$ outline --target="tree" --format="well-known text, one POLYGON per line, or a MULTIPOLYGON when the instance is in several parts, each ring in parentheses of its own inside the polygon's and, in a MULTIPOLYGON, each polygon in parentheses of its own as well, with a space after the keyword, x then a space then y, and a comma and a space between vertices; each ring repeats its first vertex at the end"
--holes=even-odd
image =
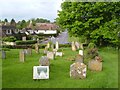
POLYGON ((8 20, 6 19, 4 19, 4 22, 8 22, 8 20))
POLYGON ((20 26, 21 26, 21 30, 22 29, 27 27, 27 22, 24 20, 22 20, 20 26))
POLYGON ((16 26, 16 23, 14 19, 11 19, 10 25, 11 24, 12 26, 16 26))
POLYGON ((120 2, 63 2, 61 5, 62 11, 59 11, 58 18, 56 20, 57 24, 62 28, 66 29, 67 28, 71 36, 81 37, 82 36, 86 38, 88 42, 93 42, 99 45, 105 44, 109 43, 109 44, 114 42, 115 40, 117 43, 117 38, 116 38, 118 30, 117 28, 119 24, 116 24, 119 22, 120 18, 120 2))

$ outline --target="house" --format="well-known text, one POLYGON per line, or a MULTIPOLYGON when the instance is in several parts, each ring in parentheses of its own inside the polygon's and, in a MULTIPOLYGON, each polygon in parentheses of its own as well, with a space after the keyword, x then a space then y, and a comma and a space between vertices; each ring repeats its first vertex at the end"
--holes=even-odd
POLYGON ((0 24, 0 36, 2 37, 9 36, 13 36, 15 34, 19 33, 19 29, 18 31, 15 26, 7 25, 0 24))
POLYGON ((39 34, 48 35, 53 34, 57 34, 57 32, 58 26, 52 23, 36 23, 36 26, 35 24, 34 29, 32 29, 33 25, 32 27, 31 22, 29 26, 26 30, 26 34, 29 34, 27 33, 32 34, 39 34))

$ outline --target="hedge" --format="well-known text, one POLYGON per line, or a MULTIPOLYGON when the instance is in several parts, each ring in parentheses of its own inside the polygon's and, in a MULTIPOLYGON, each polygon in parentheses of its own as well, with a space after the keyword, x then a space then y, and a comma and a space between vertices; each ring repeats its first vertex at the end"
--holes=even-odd
POLYGON ((16 45, 26 45, 38 43, 37 42, 36 40, 28 40, 26 41, 16 41, 16 45))
MULTIPOLYGON (((2 45, 2 49, 3 48, 16 49, 20 49, 33 48, 34 50, 35 46, 36 45, 2 45)), ((71 47, 71 45, 69 44, 59 44, 60 49, 62 47, 71 47)), ((48 45, 45 44, 41 44, 40 43, 39 48, 46 48, 44 47, 48 45)))

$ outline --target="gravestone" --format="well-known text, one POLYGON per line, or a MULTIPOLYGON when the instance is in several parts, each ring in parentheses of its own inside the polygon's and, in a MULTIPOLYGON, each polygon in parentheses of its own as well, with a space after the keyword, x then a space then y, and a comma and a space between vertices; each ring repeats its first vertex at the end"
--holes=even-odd
POLYGON ((96 60, 91 60, 90 62, 89 60, 88 67, 91 71, 102 71, 102 62, 100 62, 96 60))
POLYGON ((24 62, 25 60, 25 54, 24 50, 21 50, 19 54, 19 56, 20 62, 24 62))
POLYGON ((76 54, 75 61, 76 62, 84 63, 83 62, 83 56, 78 54, 77 56, 76 54))
POLYGON ((79 50, 79 55, 83 56, 83 50, 79 50))
POLYGON ((50 61, 47 56, 42 56, 39 61, 40 65, 43 66, 49 66, 50 65, 50 61))
POLYGON ((44 54, 47 54, 48 50, 47 45, 43 51, 44 54))
POLYGON ((59 47, 59 44, 57 40, 56 44, 56 48, 58 51, 59 47))
POLYGON ((84 50, 83 49, 83 45, 84 44, 80 43, 80 49, 84 50))
POLYGON ((26 37, 24 37, 26 36, 22 37, 22 41, 26 41, 26 37))
POLYGON ((47 57, 52 60, 54 59, 54 54, 55 53, 51 52, 48 51, 47 53, 47 57))
POLYGON ((51 49, 54 49, 54 44, 51 44, 51 49))
POLYGON ((37 53, 39 53, 39 46, 36 42, 35 47, 36 54, 37 53))
POLYGON ((6 53, 3 49, 2 52, 2 59, 6 59, 6 53))
POLYGON ((32 55, 32 49, 30 48, 27 49, 28 55, 32 55))
POLYGON ((76 51, 76 47, 74 41, 72 43, 72 51, 76 51))
POLYGON ((47 46, 47 48, 50 48, 50 43, 48 41, 47 46))
POLYGON ((102 58, 99 56, 95 56, 95 60, 96 60, 100 62, 102 62, 102 58))
POLYGON ((77 49, 80 49, 80 44, 77 42, 75 42, 75 45, 77 49))
POLYGON ((59 56, 63 56, 63 53, 61 52, 56 52, 56 54, 54 55, 59 56))
POLYGON ((33 69, 33 79, 49 79, 49 66, 34 66, 33 69))
POLYGON ((86 78, 86 72, 87 68, 85 64, 83 63, 75 62, 77 63, 73 63, 70 67, 70 77, 76 79, 82 79, 86 78))
POLYGON ((55 55, 58 49, 53 49, 53 52, 55 55))

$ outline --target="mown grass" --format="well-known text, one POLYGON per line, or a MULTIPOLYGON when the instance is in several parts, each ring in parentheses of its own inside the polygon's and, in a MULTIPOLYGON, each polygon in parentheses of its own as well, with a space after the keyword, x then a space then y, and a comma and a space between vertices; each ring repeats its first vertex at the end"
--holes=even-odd
MULTIPOLYGON (((9 51, 7 51, 7 57, 4 61, 3 59, 2 75, 3 74, 2 78, 3 88, 117 88, 118 86, 118 65, 117 50, 115 50, 111 48, 104 48, 100 49, 100 54, 103 58, 104 62, 103 63, 103 71, 99 72, 95 72, 87 70, 87 78, 82 80, 82 79, 77 80, 75 79, 70 78, 69 74, 70 66, 73 62, 73 61, 66 60, 68 59, 66 58, 73 57, 78 53, 78 51, 74 52, 72 52, 70 48, 64 48, 64 53, 66 54, 62 57, 56 57, 55 60, 51 60, 50 69, 50 79, 48 80, 39 80, 35 81, 32 79, 32 75, 33 71, 32 72, 33 66, 39 65, 39 58, 44 54, 36 54, 34 50, 31 56, 26 56, 26 60, 25 63, 23 63, 19 62, 19 50, 15 49, 13 49, 9 51)), ((40 50, 41 52, 43 51, 41 50, 40 50)))

